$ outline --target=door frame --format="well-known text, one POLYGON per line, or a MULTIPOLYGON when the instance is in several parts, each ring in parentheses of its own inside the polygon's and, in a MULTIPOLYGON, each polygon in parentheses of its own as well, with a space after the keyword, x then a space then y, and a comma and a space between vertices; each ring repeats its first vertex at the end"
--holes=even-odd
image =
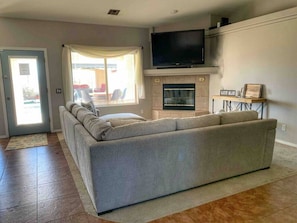
MULTIPOLYGON (((48 64, 47 49, 45 48, 32 48, 14 47, 0 47, 0 51, 7 50, 11 50, 30 51, 42 51, 44 55, 45 61, 45 72, 47 85, 48 95, 47 93, 48 100, 48 104, 50 123, 50 131, 53 132, 52 112, 51 93, 50 83, 49 76, 49 69, 48 64)), ((3 106, 3 114, 5 130, 5 135, 0 136, 0 138, 7 138, 9 137, 8 120, 6 108, 6 104, 4 88, 3 79, 2 66, 2 62, 0 58, 0 74, 1 78, 0 85, 0 92, 2 96, 1 98, 3 106)))

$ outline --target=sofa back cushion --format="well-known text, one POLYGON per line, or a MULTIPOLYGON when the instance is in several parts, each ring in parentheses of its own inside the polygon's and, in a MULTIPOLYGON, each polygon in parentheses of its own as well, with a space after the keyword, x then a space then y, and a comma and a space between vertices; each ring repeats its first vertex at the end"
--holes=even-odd
POLYGON ((160 119, 158 120, 139 122, 131 124, 119 126, 112 128, 111 128, 102 135, 102 139, 105 140, 110 140, 126 138, 130 137, 146 135, 162 133, 163 132, 168 132, 175 131, 176 129, 176 120, 174 119, 160 119))
POLYGON ((82 109, 85 110, 87 109, 85 108, 84 108, 81 106, 77 104, 75 104, 72 108, 71 112, 76 118, 77 116, 78 111, 82 109))
POLYGON ((83 123, 84 119, 87 115, 93 115, 95 116, 93 112, 92 112, 87 109, 79 109, 77 112, 77 117, 76 117, 78 120, 79 121, 82 123, 83 123))
POLYGON ((87 102, 81 102, 81 106, 86 108, 90 111, 94 113, 94 115, 99 116, 99 110, 97 109, 96 108, 93 102, 91 101, 87 102))
POLYGON ((194 117, 182 118, 176 119, 177 129, 178 130, 190 129, 216 125, 220 125, 220 115, 210 114, 209 115, 205 115, 194 117))
POLYGON ((248 121, 257 120, 258 118, 258 112, 256 111, 250 110, 252 111, 246 111, 232 112, 228 112, 222 113, 220 114, 221 118, 221 124, 229 124, 239 122, 244 122, 248 121))
POLYGON ((68 101, 65 106, 67 110, 71 112, 74 105, 78 105, 74 102, 70 101, 68 101))
POLYGON ((83 124, 87 131, 98 141, 102 140, 102 135, 111 128, 111 126, 109 122, 106 122, 106 121, 99 118, 93 114, 86 114, 83 120, 83 124))

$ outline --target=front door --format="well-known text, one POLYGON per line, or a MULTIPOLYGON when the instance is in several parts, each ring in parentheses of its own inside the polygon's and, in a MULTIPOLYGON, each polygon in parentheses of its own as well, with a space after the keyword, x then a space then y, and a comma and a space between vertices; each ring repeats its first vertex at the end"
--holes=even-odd
POLYGON ((8 123, 9 136, 30 134, 35 133, 50 132, 49 111, 48 104, 47 85, 46 80, 44 52, 42 51, 2 50, 0 53, 2 69, 6 107, 8 123))

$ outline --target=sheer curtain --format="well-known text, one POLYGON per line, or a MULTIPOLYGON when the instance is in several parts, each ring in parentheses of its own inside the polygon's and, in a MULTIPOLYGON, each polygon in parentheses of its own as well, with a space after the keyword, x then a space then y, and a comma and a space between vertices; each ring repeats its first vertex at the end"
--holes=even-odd
POLYGON ((64 96, 65 102, 69 101, 73 101, 73 89, 72 76, 72 72, 71 51, 76 52, 84 56, 90 57, 101 58, 110 58, 115 57, 122 56, 126 54, 134 54, 135 68, 136 75, 135 79, 137 90, 139 100, 140 99, 145 99, 145 94, 143 73, 142 62, 142 47, 101 47, 95 46, 73 45, 64 45, 62 55, 62 76, 63 80, 64 96))

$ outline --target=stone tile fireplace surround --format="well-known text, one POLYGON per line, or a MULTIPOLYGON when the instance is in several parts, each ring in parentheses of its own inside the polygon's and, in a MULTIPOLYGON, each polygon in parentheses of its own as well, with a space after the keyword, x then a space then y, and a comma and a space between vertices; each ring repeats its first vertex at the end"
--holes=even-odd
POLYGON ((175 75, 173 76, 153 76, 151 81, 152 85, 152 118, 157 119, 169 117, 188 117, 201 115, 209 113, 209 75, 175 75), (193 82, 195 85, 195 110, 188 111, 186 110, 163 110, 163 84, 188 84, 193 82))

